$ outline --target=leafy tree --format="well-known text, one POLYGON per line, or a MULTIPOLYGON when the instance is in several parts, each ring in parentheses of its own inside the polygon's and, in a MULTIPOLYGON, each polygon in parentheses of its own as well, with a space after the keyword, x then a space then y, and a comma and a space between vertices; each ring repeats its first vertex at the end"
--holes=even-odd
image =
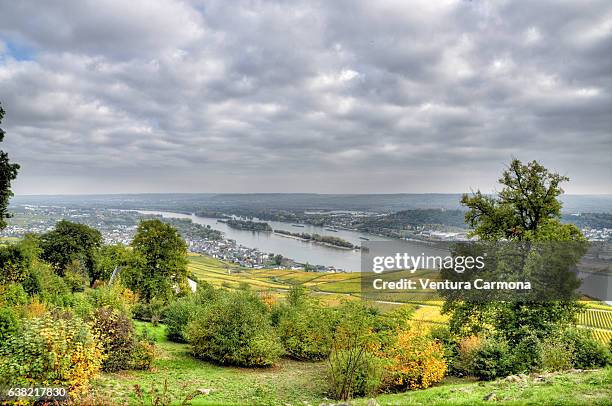
POLYGON ((174 227, 159 220, 151 220, 141 221, 131 245, 134 251, 134 257, 132 269, 128 272, 129 276, 127 282, 133 290, 138 291, 143 299, 148 302, 154 297, 165 299, 169 298, 175 288, 188 289, 186 284, 187 272, 187 245, 174 227))
POLYGON ((494 241, 502 239, 517 241, 527 240, 544 241, 570 241, 584 239, 579 229, 574 224, 560 224, 562 203, 557 198, 564 193, 560 183, 570 181, 568 177, 550 172, 535 160, 524 166, 519 159, 513 159, 508 169, 504 171, 498 182, 505 186, 497 196, 491 196, 485 195, 478 191, 473 195, 464 194, 460 202, 469 209, 465 216, 466 221, 473 230, 471 234, 481 239, 494 241))
MULTIPOLYGON (((533 244, 544 242, 551 243, 560 241, 577 243, 575 255, 567 254, 561 258, 553 254, 549 258, 559 263, 557 268, 569 267, 569 263, 583 253, 585 238, 574 224, 560 224, 561 204, 557 197, 563 193, 560 184, 570 179, 549 171, 535 160, 525 165, 515 158, 499 180, 503 187, 497 196, 487 196, 478 191, 471 196, 465 194, 460 202, 469 209, 465 216, 467 222, 472 228, 472 235, 486 241, 500 241, 519 242, 528 249, 533 244)), ((447 299, 443 311, 452 313, 450 325, 452 332, 462 335, 474 334, 491 328, 513 342, 518 342, 523 336, 532 332, 542 336, 561 326, 574 323, 581 308, 575 298, 569 296, 566 300, 544 301, 476 301, 447 299)))
POLYGON ((108 281, 116 267, 123 268, 130 265, 132 258, 131 252, 127 247, 122 244, 113 244, 111 245, 105 245, 101 247, 96 263, 95 274, 95 279, 100 280, 108 281))
POLYGON ((66 269, 75 260, 79 261, 87 273, 92 284, 97 279, 96 264, 96 259, 102 244, 102 236, 99 231, 86 225, 75 223, 65 220, 61 220, 56 225, 54 229, 40 236, 40 244, 42 251, 41 258, 52 264, 56 272, 62 277, 66 269))
MULTIPOLYGON (((13 195, 11 188, 11 182, 16 179, 20 167, 18 164, 10 162, 8 155, 5 151, 0 150, 0 230, 4 229, 7 224, 5 220, 11 216, 8 210, 8 206, 9 200, 13 195)), ((4 116, 5 112, 0 104, 0 125, 4 116)), ((6 132, 0 127, 0 142, 2 142, 6 132)))
POLYGON ((32 263, 38 255, 38 251, 35 240, 29 234, 17 243, 0 247, 0 284, 14 282, 21 283, 28 277, 32 263))

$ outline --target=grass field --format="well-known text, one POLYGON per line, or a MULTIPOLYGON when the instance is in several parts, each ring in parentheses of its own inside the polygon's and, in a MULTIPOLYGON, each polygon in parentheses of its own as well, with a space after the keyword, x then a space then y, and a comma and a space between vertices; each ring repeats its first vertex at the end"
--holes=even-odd
POLYGON ((248 404, 302 404, 306 402, 317 405, 325 398, 324 363, 309 363, 283 359, 272 368, 255 369, 218 366, 195 358, 190 355, 186 344, 173 343, 166 340, 163 326, 152 327, 146 323, 139 322, 137 326, 140 331, 146 327, 157 338, 158 356, 152 371, 126 371, 118 373, 104 373, 94 384, 95 391, 115 400, 115 403, 139 403, 133 386, 137 384, 143 389, 145 404, 153 404, 155 397, 164 393, 164 384, 167 383, 166 399, 171 400, 172 404, 180 404, 191 394, 200 390, 211 390, 208 395, 201 395, 192 400, 193 405, 248 404))
MULTIPOLYGON (((258 405, 316 405, 330 402, 325 396, 325 362, 309 363, 283 359, 274 368, 260 369, 222 367, 193 358, 189 353, 187 345, 166 341, 163 326, 153 327, 147 323, 137 322, 138 330, 148 329, 157 340, 158 356, 152 371, 126 371, 118 373, 105 373, 93 383, 94 389, 103 398, 112 400, 112 404, 154 404, 158 396, 178 405, 191 395, 198 392, 190 404, 197 405, 249 404, 258 405), (142 395, 138 398, 135 384, 141 388, 142 395)), ((496 403, 509 404, 608 404, 612 396, 612 369, 574 373, 547 374, 540 377, 532 376, 520 382, 510 382, 505 380, 483 383, 466 379, 448 378, 438 386, 428 389, 397 394, 383 394, 376 398, 380 405, 442 404, 451 405, 467 405, 488 403, 482 400, 493 392, 496 403)), ((355 399, 351 404, 366 405, 369 399, 355 399)))

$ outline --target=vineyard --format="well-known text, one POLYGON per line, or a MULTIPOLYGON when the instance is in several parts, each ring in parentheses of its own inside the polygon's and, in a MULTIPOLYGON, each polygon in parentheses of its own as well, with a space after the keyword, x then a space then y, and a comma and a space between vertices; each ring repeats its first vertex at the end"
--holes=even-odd
POLYGON ((592 309, 588 309, 580 315, 579 322, 582 325, 598 329, 608 330, 612 330, 612 311, 596 310, 592 309))
POLYGON ((595 338, 603 342, 609 342, 612 338, 612 311, 601 310, 597 309, 588 309, 580 315, 579 320, 580 325, 590 330, 595 338))

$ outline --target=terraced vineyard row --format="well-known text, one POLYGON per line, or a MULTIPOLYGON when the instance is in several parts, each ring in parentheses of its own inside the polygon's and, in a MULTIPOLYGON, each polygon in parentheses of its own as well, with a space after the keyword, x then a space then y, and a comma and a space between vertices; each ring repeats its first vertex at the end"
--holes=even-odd
POLYGON ((612 311, 593 310, 589 309, 580 315, 579 320, 579 324, 600 329, 608 330, 612 330, 612 311))
POLYGON ((593 337, 599 341, 606 343, 609 343, 612 339, 612 330, 606 330, 608 331, 600 330, 591 330, 593 337))

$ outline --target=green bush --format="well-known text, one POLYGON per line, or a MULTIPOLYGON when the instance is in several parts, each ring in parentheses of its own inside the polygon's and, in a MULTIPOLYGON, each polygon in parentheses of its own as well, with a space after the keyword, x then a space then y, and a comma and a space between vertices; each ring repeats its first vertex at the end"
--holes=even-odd
POLYGON ((63 275, 64 282, 67 286, 72 292, 83 292, 85 288, 89 286, 89 278, 86 273, 86 270, 81 266, 81 262, 77 260, 73 260, 67 267, 64 272, 64 277, 63 275))
POLYGON ((492 380, 497 378, 506 376, 512 373, 511 356, 507 342, 501 339, 489 338, 483 342, 481 346, 475 352, 472 362, 471 373, 479 379, 488 380, 492 380))
POLYGON ((343 350, 333 351, 329 358, 328 363, 327 375, 329 388, 329 396, 334 399, 346 400, 357 397, 373 396, 377 394, 383 383, 385 361, 368 352, 363 352, 357 357, 356 353, 350 350, 343 350))
POLYGON ((63 278, 54 273, 48 265, 44 264, 38 264, 32 272, 40 285, 38 295, 42 302, 62 307, 69 305, 72 297, 70 288, 66 284, 63 278))
POLYGON ((457 340, 452 335, 448 326, 443 325, 439 326, 435 326, 431 328, 430 333, 431 338, 438 342, 443 346, 444 352, 444 358, 448 365, 448 374, 461 376, 467 373, 459 364, 458 357, 458 349, 459 351, 457 340))
POLYGON ((112 308, 108 307, 102 307, 95 310, 92 317, 92 327, 95 333, 99 336, 103 346, 104 352, 107 357, 102 366, 103 370, 108 371, 114 371, 131 368, 132 355, 135 345, 135 332, 132 320, 123 314, 112 308))
POLYGON ((166 307, 163 318, 166 328, 167 338, 172 341, 179 342, 186 342, 185 331, 188 324, 191 321, 198 310, 198 306, 191 297, 184 297, 175 301, 166 307))
POLYGON ((23 321, 21 328, 7 340, 4 346, 0 347, 0 385, 15 386, 64 386, 69 388, 72 394, 86 389, 90 380, 98 374, 104 357, 101 346, 97 337, 91 330, 89 325, 77 318, 69 319, 53 319, 48 316, 40 318, 35 318, 23 321))
POLYGON ((191 346, 192 353, 197 357, 224 364, 246 366, 268 366, 273 364, 283 352, 282 346, 271 324, 267 306, 253 293, 246 291, 226 292, 210 305, 203 307, 197 318, 190 322, 186 330, 187 340, 191 346))
POLYGON ((146 331, 136 337, 135 344, 132 353, 131 368, 137 370, 149 370, 156 356, 156 349, 154 340, 149 337, 146 331))
POLYGON ((383 374, 382 361, 374 355, 380 353, 381 347, 381 339, 377 332, 378 325, 375 310, 359 302, 346 302, 337 309, 338 322, 335 328, 331 352, 327 367, 327 375, 329 386, 329 395, 335 399, 347 400, 355 396, 362 396, 374 394, 380 389, 383 381, 383 374))
POLYGON ((155 326, 157 325, 162 317, 163 312, 165 308, 166 302, 155 297, 149 302, 139 302, 134 305, 132 309, 132 313, 134 318, 138 320, 151 322, 155 326))
POLYGON ((512 349, 512 353, 510 359, 510 368, 513 373, 527 373, 539 369, 542 365, 542 343, 539 337, 534 334, 529 334, 524 336, 518 344, 512 349))
POLYGON ((313 303, 305 303, 295 306, 288 306, 281 313, 279 317, 277 330, 282 343, 288 355, 299 360, 307 360, 311 361, 320 360, 327 358, 331 350, 333 335, 334 324, 331 310, 313 303))
POLYGON ((128 316, 131 316, 133 307, 137 297, 130 289, 124 287, 118 283, 114 283, 112 284, 99 287, 86 292, 92 305, 97 308, 102 307, 109 307, 119 312, 128 316))
POLYGON ((541 347, 541 369, 548 371, 557 371, 566 370, 572 368, 573 362, 573 356, 574 350, 573 343, 566 341, 560 334, 552 334, 543 340, 541 347))
POLYGON ((81 292, 75 292, 72 296, 70 307, 75 315, 81 318, 86 319, 90 318, 94 311, 94 307, 89 298, 85 293, 81 292))
POLYGON ((14 283, 6 285, 0 285, 0 305, 5 306, 17 306, 27 304, 28 300, 28 297, 26 292, 21 284, 14 283))
POLYGON ((0 272, 0 284, 19 283, 27 278, 28 270, 35 254, 29 246, 30 245, 27 238, 26 240, 18 242, 14 244, 4 245, 0 246, 0 268, 3 272, 0 272))
POLYGON ((564 340, 572 345, 573 349, 573 355, 572 364, 573 368, 586 369, 604 367, 610 362, 610 354, 608 348, 602 343, 593 338, 589 331, 574 329, 568 329, 563 332, 562 336, 564 340))
POLYGON ((166 327, 166 333, 169 340, 177 342, 186 342, 185 330, 190 321, 196 317, 199 311, 215 302, 218 298, 221 291, 216 289, 209 283, 203 281, 198 286, 196 293, 183 297, 169 304, 163 311, 162 318, 166 327))
POLYGON ((20 325, 20 321, 16 312, 12 308, 8 307, 0 308, 0 347, 7 341, 9 337, 16 333, 20 325))

